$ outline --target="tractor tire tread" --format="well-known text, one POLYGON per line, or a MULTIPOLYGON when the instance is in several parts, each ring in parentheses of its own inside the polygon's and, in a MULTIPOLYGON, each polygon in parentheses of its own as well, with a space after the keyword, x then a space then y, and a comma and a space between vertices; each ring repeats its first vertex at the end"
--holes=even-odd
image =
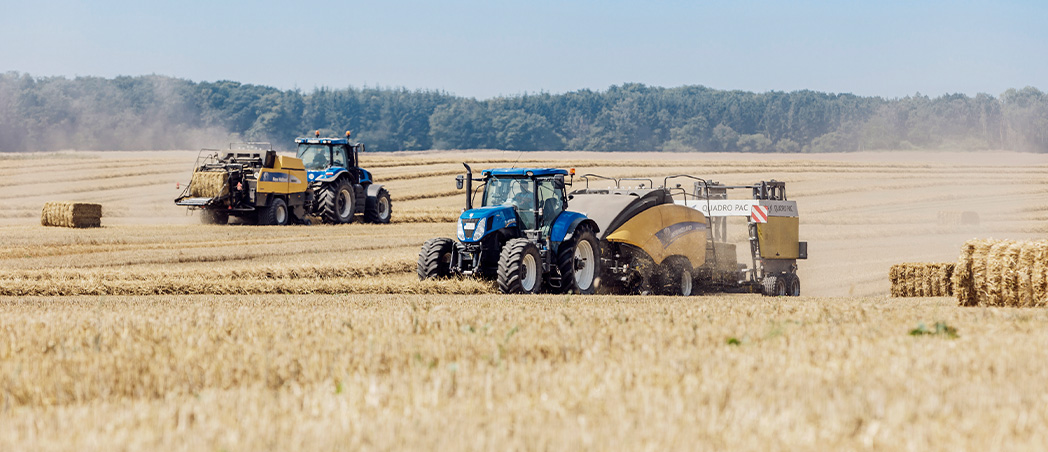
POLYGON ((364 218, 365 222, 379 224, 389 224, 392 214, 392 202, 389 192, 384 188, 379 188, 378 192, 375 197, 368 196, 365 203, 364 218), (378 209, 380 200, 385 198, 388 210, 383 218, 378 209))
MULTIPOLYGON (((316 205, 318 209, 317 215, 325 224, 339 224, 343 223, 338 214, 337 201, 339 192, 346 186, 351 184, 342 181, 324 184, 316 190, 316 205)), ((351 186, 349 188, 351 201, 355 203, 355 195, 351 186)), ((350 223, 354 220, 352 213, 345 223, 350 223)))
POLYGON ((562 293, 580 293, 591 294, 595 292, 597 285, 596 280, 600 278, 600 245, 597 241, 594 234, 589 228, 581 227, 574 235, 572 239, 566 241, 561 244, 557 256, 557 266, 559 270, 561 278, 561 286, 557 290, 562 293), (574 255, 577 241, 584 236, 590 238, 596 255, 594 265, 598 265, 594 272, 594 281, 590 283, 590 288, 584 292, 577 287, 575 280, 574 255))
POLYGON ((417 265, 417 273, 420 280, 432 278, 445 278, 451 275, 449 264, 446 268, 442 261, 442 257, 445 252, 450 253, 454 246, 454 240, 447 238, 434 238, 426 241, 423 245, 419 254, 417 265))
MULTIPOLYGON (((534 248, 534 244, 524 238, 518 238, 507 241, 500 254, 497 275, 497 285, 502 293, 513 294, 525 293, 521 279, 521 266, 523 261, 524 255, 530 248, 534 248)), ((541 281, 537 281, 536 288, 541 286, 541 281)), ((538 277, 541 279, 541 270, 538 277)))

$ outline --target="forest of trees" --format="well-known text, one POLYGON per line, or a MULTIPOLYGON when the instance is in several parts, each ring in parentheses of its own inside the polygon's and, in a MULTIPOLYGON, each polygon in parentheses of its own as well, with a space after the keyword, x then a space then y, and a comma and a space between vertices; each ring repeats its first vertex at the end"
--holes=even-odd
POLYGON ((804 91, 759 93, 718 90, 701 86, 665 88, 633 84, 613 86, 604 91, 581 90, 562 94, 530 94, 481 100, 454 96, 443 92, 380 88, 315 89, 310 93, 228 81, 198 82, 156 75, 107 79, 95 77, 36 77, 15 72, 0 74, 0 151, 192 149, 224 146, 227 141, 271 141, 277 149, 290 149, 293 139, 318 129, 331 136, 341 136, 348 129, 371 150, 481 149, 699 152, 703 151, 756 152, 833 152, 919 149, 1048 151, 1048 95, 1035 88, 1011 89, 997 96, 952 94, 933 98, 919 94, 897 99, 804 91))

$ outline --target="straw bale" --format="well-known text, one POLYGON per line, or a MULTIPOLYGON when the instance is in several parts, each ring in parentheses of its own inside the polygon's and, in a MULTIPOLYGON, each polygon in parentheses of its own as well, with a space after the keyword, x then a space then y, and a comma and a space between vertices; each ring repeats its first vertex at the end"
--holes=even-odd
POLYGON ((1033 254, 1033 261, 1031 277, 1031 284, 1032 288, 1031 301, 1033 306, 1044 306, 1048 300, 1043 299, 1043 294, 1048 293, 1048 265, 1045 264, 1048 259, 1048 244, 1039 241, 1040 246, 1038 246, 1033 254))
POLYGON ((889 271, 889 280, 891 284, 891 297, 901 297, 905 296, 902 292, 900 283, 902 280, 902 268, 898 265, 893 265, 889 271))
POLYGON ((939 283, 939 287, 938 296, 952 296, 953 292, 952 277, 955 270, 955 264, 944 264, 939 269, 939 273, 937 276, 939 283))
POLYGON ((952 279, 953 291, 962 307, 974 304, 974 292, 972 280, 972 269, 973 255, 976 247, 973 241, 969 241, 962 245, 960 256, 955 266, 952 279))
POLYGON ((891 296, 896 297, 931 297, 952 295, 951 282, 954 265, 953 263, 903 263, 893 265, 889 272, 889 278, 891 282, 891 296))
POLYGON ((1048 306, 1048 241, 980 240, 970 240, 963 246, 953 279, 955 295, 962 306, 1000 306, 1019 307, 1048 306))
POLYGON ((72 202, 48 202, 43 206, 41 214, 41 224, 44 226, 52 226, 77 228, 100 227, 100 220, 102 216, 102 208, 100 204, 72 202))
POLYGON ((223 196, 229 193, 228 180, 228 174, 223 171, 198 171, 193 174, 190 184, 190 190, 189 195, 192 197, 203 197, 210 198, 223 196))
POLYGON ((988 285, 987 276, 987 257, 993 244, 993 240, 985 240, 975 243, 975 248, 972 254, 972 261, 971 265, 972 271, 972 280, 971 285, 974 299, 971 305, 976 305, 981 304, 982 300, 987 300, 987 294, 986 289, 988 285))

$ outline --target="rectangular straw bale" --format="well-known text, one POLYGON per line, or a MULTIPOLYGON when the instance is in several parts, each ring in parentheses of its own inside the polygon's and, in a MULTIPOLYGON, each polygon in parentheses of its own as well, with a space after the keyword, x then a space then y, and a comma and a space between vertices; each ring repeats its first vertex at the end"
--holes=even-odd
POLYGON ((212 198, 226 195, 229 191, 228 182, 228 174, 223 171, 198 171, 193 174, 190 184, 190 190, 189 195, 192 197, 201 197, 212 198))
POLYGON ((901 284, 903 277, 902 273, 903 267, 900 265, 893 265, 889 271, 889 278, 891 286, 891 297, 901 297, 905 296, 902 290, 901 284))
POLYGON ((953 290, 952 277, 955 270, 955 264, 951 263, 947 263, 942 265, 939 269, 939 273, 937 277, 939 284, 939 289, 938 296, 953 296, 953 290))
POLYGON ((73 202, 48 202, 43 206, 41 216, 41 224, 44 226, 52 226, 77 228, 100 227, 100 220, 102 216, 102 208, 100 204, 73 202))
POLYGON ((929 271, 931 266, 936 264, 931 264, 914 268, 915 275, 914 279, 915 285, 919 285, 918 296, 934 296, 931 289, 932 285, 929 283, 933 273, 929 271))
POLYGON ((1048 306, 1048 241, 984 240, 970 240, 963 246, 953 279, 955 295, 962 306, 998 306, 1019 307, 1048 306))
POLYGON ((889 278, 891 282, 891 296, 896 297, 924 297, 947 296, 952 294, 950 277, 952 278, 954 263, 903 263, 893 265, 889 272, 889 278))
POLYGON ((960 255, 957 263, 954 268, 952 280, 953 291, 961 306, 970 306, 975 304, 975 298, 972 277, 972 268, 973 256, 976 246, 974 241, 967 241, 962 246, 960 255))
POLYGON ((1033 254, 1033 260, 1031 279, 1032 290, 1031 299, 1033 306, 1043 306, 1048 302, 1043 295, 1048 294, 1048 265, 1045 264, 1048 259, 1048 243, 1042 242, 1037 242, 1039 246, 1037 246, 1033 254))
POLYGON ((1021 297, 1019 290, 1018 275, 1021 273, 1029 273, 1019 270, 1019 256, 1023 246, 1021 242, 1012 242, 1005 246, 1002 246, 1000 257, 1001 264, 1000 271, 1001 284, 1000 297, 998 300, 999 305, 1004 305, 1019 306, 1021 297))

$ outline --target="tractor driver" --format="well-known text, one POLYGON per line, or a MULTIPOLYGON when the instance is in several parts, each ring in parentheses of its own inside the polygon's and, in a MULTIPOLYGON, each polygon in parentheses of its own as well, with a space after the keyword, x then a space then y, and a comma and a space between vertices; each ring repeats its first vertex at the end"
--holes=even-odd
POLYGON ((518 180, 519 192, 513 197, 513 204, 517 206, 519 210, 534 210, 535 206, 534 204, 535 196, 533 192, 529 189, 530 185, 528 180, 518 180))
POLYGON ((312 157, 310 166, 313 168, 323 169, 328 167, 327 156, 324 152, 316 152, 312 157))

